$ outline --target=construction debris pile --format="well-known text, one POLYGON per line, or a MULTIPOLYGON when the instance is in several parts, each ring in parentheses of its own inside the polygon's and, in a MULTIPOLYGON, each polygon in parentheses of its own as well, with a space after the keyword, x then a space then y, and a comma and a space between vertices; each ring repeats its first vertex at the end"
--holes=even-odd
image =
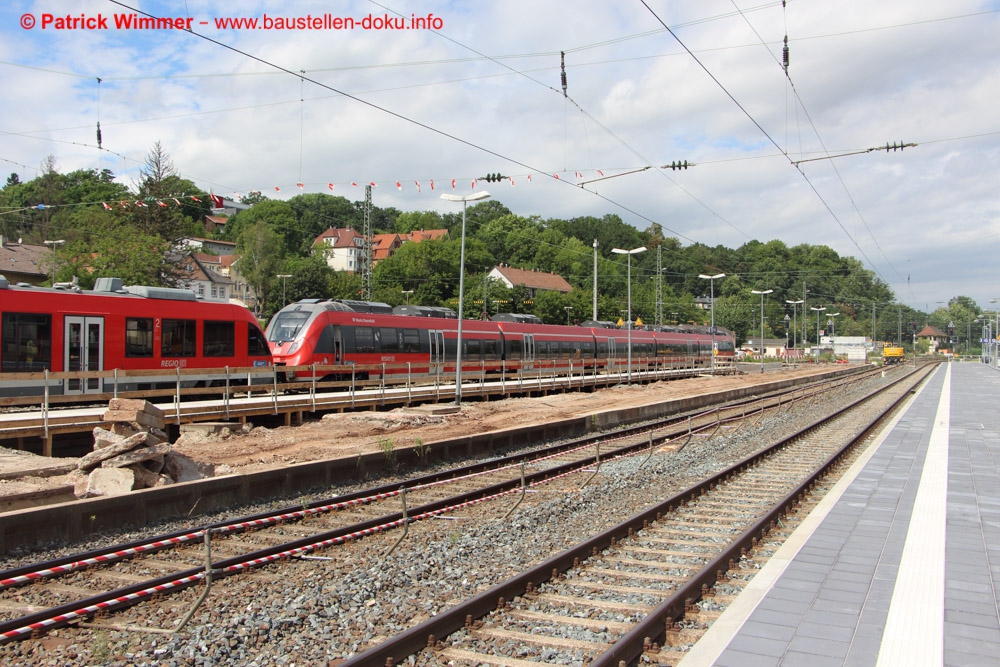
POLYGON ((200 463, 172 449, 166 432, 163 412, 153 404, 139 399, 111 399, 103 420, 110 423, 110 429, 100 427, 94 428, 94 450, 79 460, 78 469, 87 474, 86 483, 77 485, 76 495, 81 498, 128 493, 135 490, 194 480, 214 476, 214 466, 200 463))

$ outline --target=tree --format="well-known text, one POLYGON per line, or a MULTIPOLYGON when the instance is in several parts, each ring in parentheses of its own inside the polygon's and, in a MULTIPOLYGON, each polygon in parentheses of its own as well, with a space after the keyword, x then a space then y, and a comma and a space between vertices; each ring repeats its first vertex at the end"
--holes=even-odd
MULTIPOLYGON (((258 316, 265 314, 265 309, 274 307, 271 295, 275 282, 275 276, 282 272, 285 249, 283 237, 261 219, 242 230, 238 238, 236 252, 241 256, 236 265, 239 273, 257 296, 258 316)), ((268 316, 274 311, 267 311, 268 316)))
POLYGON ((137 188, 139 199, 145 206, 138 207, 134 213, 136 224, 148 234, 156 235, 168 241, 174 241, 186 235, 195 235, 203 229, 203 220, 210 212, 210 200, 194 183, 179 176, 172 162, 158 140, 148 154, 144 165, 140 170, 142 178, 137 188), (193 198, 201 194, 198 202, 193 198))
POLYGON ((175 284, 174 265, 168 252, 170 244, 161 238, 136 231, 125 212, 120 209, 112 213, 94 208, 90 208, 79 212, 73 217, 76 229, 72 235, 67 234, 67 245, 60 249, 56 281, 68 281, 75 275, 84 289, 92 288, 98 277, 119 277, 125 284, 158 286, 175 284))
POLYGON ((226 231, 227 237, 237 241, 245 229, 252 227, 261 222, 283 238, 283 245, 289 246, 284 240, 290 236, 292 240, 290 247, 295 248, 301 243, 302 235, 298 233, 298 225, 294 210, 287 202, 278 200, 265 200, 248 209, 239 212, 227 222, 226 231))

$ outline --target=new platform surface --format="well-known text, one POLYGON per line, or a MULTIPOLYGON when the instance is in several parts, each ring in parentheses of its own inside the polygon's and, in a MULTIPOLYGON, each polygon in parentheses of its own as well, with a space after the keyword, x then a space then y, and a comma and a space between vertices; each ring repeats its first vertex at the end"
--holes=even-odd
POLYGON ((997 593, 1000 571, 1000 372, 973 362, 941 364, 897 418, 839 484, 834 493, 818 507, 681 663, 681 667, 712 665, 731 667, 922 666, 1000 666, 1000 616, 997 593))

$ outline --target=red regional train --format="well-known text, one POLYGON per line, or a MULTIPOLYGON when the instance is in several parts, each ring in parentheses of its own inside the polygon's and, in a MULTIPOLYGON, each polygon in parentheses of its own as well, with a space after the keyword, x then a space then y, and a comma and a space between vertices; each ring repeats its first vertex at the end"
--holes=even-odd
MULTIPOLYGON (((276 366, 351 365, 366 367, 357 373, 358 380, 381 375, 381 365, 385 363, 385 373, 443 375, 455 372, 458 322, 453 310, 448 317, 442 310, 409 306, 390 307, 379 303, 308 299, 284 307, 271 320, 266 332, 276 366)), ((507 370, 551 369, 556 373, 624 369, 627 365, 629 332, 607 323, 589 322, 579 326, 545 325, 535 316, 502 314, 488 320, 462 320, 463 372, 482 371, 495 374, 507 370)), ((633 368, 701 367, 711 365, 712 337, 708 327, 665 327, 655 330, 644 328, 631 331, 633 368)), ((731 360, 735 353, 733 335, 726 330, 718 330, 715 339, 718 358, 731 360)), ((285 374, 291 380, 312 378, 312 371, 303 369, 285 374)))
MULTIPOLYGON (((0 275, 0 393, 7 395, 33 395, 44 393, 44 380, 3 381, 3 374, 113 370, 164 370, 163 376, 119 377, 117 390, 127 391, 176 386, 176 369, 221 369, 225 367, 271 366, 272 360, 266 338, 251 312, 239 305, 201 301, 190 290, 141 286, 123 287, 120 278, 99 278, 94 290, 40 288, 24 284, 12 285, 0 275)), ((49 391, 54 394, 78 394, 112 392, 115 378, 49 379, 49 391)), ((207 372, 204 377, 184 375, 184 384, 195 385, 216 381, 207 372)))

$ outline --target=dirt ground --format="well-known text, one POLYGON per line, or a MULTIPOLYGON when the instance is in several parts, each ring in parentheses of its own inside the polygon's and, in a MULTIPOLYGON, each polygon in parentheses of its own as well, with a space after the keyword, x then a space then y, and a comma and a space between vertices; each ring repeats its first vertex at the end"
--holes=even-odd
MULTIPOLYGON (((714 391, 750 386, 762 382, 815 374, 830 368, 806 366, 793 370, 733 376, 708 376, 643 385, 622 386, 586 393, 577 391, 534 398, 520 398, 486 402, 465 402, 458 413, 437 415, 431 407, 392 410, 387 412, 362 412, 325 415, 322 419, 295 426, 273 428, 251 427, 233 432, 227 429, 214 433, 186 430, 174 444, 174 448, 198 461, 215 464, 217 475, 245 473, 315 460, 356 456, 361 453, 377 452, 389 440, 396 449, 455 437, 564 418, 588 415, 624 407, 654 403, 714 391)), ((0 455, 6 462, 17 461, 25 467, 25 475, 12 479, 0 479, 0 497, 74 483, 80 473, 73 473, 43 477, 31 472, 31 456, 20 452, 0 451, 0 455)), ((36 457, 38 466, 53 464, 53 460, 36 457)))

